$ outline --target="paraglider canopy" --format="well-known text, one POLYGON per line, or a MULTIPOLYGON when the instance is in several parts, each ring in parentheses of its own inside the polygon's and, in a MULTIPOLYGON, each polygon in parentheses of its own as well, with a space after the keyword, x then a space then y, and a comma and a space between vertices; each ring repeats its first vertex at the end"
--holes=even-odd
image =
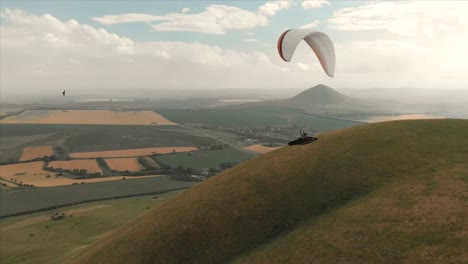
POLYGON ((289 62, 291 59, 300 41, 304 40, 311 48, 316 55, 319 60, 321 65, 325 72, 328 76, 333 77, 335 68, 335 54, 333 44, 329 37, 324 33, 315 31, 308 29, 303 29, 299 28, 297 29, 291 29, 286 31, 282 33, 278 40, 277 46, 280 57, 285 61, 289 62))

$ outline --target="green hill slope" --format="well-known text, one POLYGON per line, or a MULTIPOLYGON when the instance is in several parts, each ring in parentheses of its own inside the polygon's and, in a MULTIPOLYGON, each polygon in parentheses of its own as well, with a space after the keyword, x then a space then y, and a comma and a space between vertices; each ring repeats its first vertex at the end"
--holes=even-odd
POLYGON ((354 100, 352 98, 342 94, 325 85, 320 84, 306 90, 289 99, 285 100, 288 105, 299 107, 306 107, 312 105, 320 106, 325 105, 337 105, 354 100))
POLYGON ((387 122, 360 126, 322 134, 319 140, 309 145, 286 147, 251 160, 193 187, 172 200, 103 238, 83 252, 73 263, 216 263, 232 261, 259 263, 327 263, 331 262, 356 263, 395 262, 425 258, 430 262, 455 262, 468 258, 466 247, 468 239, 467 225, 463 219, 468 219, 467 203, 468 199, 468 120, 418 120, 387 122))

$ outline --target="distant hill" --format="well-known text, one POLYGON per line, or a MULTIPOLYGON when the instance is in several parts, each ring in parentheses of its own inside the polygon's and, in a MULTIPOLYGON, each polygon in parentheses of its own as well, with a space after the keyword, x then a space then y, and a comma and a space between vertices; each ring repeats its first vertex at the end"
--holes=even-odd
POLYGON ((100 239, 82 251, 78 251, 73 263, 311 263, 467 263, 468 228, 466 224, 468 193, 468 142, 466 138, 468 120, 414 120, 369 124, 321 134, 318 141, 304 146, 284 147, 241 164, 201 183, 123 227, 100 239))
POLYGON ((239 109, 265 107, 281 107, 301 110, 308 114, 331 117, 352 118, 360 116, 377 115, 396 113, 396 111, 392 111, 390 106, 375 100, 356 99, 340 93, 325 85, 320 84, 301 92, 293 97, 286 99, 242 104, 234 106, 228 106, 224 108, 239 109))
POLYGON ((297 108, 305 108, 309 106, 338 105, 353 101, 353 99, 340 93, 325 85, 320 84, 301 92, 295 96, 291 98, 281 101, 285 104, 297 108))

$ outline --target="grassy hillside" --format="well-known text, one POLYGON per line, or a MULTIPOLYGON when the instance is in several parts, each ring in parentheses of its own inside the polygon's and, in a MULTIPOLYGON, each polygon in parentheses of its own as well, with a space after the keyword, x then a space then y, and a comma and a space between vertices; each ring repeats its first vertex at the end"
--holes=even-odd
POLYGON ((468 120, 419 120, 388 122, 360 126, 323 134, 317 142, 303 146, 285 147, 241 164, 193 187, 169 202, 96 242, 72 263, 216 263, 232 261, 259 263, 327 263, 331 262, 358 263, 400 262, 419 263, 428 262, 461 263, 468 258, 466 247, 468 241, 466 204, 468 200, 468 157, 468 120))

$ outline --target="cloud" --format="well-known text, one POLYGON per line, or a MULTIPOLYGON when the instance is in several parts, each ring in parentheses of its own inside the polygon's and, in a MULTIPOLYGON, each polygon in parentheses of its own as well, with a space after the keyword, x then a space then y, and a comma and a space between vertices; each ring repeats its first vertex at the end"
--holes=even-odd
POLYGON ((366 41, 354 41, 344 44, 336 45, 337 63, 335 76, 339 76, 343 79, 347 79, 350 87, 356 86, 373 87, 377 86, 392 87, 422 87, 443 88, 447 87, 462 88, 466 83, 462 77, 466 71, 466 63, 468 56, 463 50, 468 43, 468 35, 462 38, 434 42, 428 45, 414 41, 385 39, 366 41))
POLYGON ((247 39, 243 39, 244 42, 257 42, 257 39, 253 38, 249 38, 247 39))
POLYGON ((2 92, 34 92, 59 90, 65 87, 78 93, 86 91, 97 92, 115 91, 120 89, 145 88, 149 89, 194 88, 202 89, 243 88, 276 88, 284 86, 284 78, 292 78, 288 85, 298 86, 305 79, 296 77, 300 70, 291 70, 289 65, 282 64, 276 53, 272 56, 262 52, 242 52, 200 43, 170 42, 172 41, 138 42, 103 30, 84 25, 74 20, 62 21, 50 15, 39 16, 28 14, 20 10, 6 10, 2 13, 1 36, 1 81, 2 92))
MULTIPOLYGON (((282 61, 279 57, 274 42, 265 45, 261 52, 246 52, 200 43, 165 41, 141 42, 101 29, 82 24, 75 20, 62 21, 51 15, 32 15, 19 10, 6 9, 1 12, 2 20, 0 27, 1 52, 0 83, 3 95, 8 91, 26 92, 59 90, 63 88, 92 92, 98 91, 111 92, 123 89, 144 88, 157 90, 162 89, 196 88, 212 89, 265 88, 271 89, 296 87, 305 88, 320 82, 335 87, 365 88, 378 86, 389 87, 411 86, 416 87, 445 87, 466 88, 466 70, 468 33, 461 20, 450 17, 438 19, 436 26, 430 28, 433 38, 427 42, 428 37, 424 32, 412 37, 395 34, 359 34, 331 31, 336 51, 336 69, 334 78, 328 78, 324 73, 317 58, 305 42, 300 43, 290 63, 282 61)), ((255 38, 245 34, 245 40, 255 38)))
POLYGON ((394 2, 375 2, 361 6, 336 10, 328 21, 331 28, 341 32, 330 32, 336 35, 346 36, 346 40, 335 41, 337 60, 336 76, 342 76, 348 79, 349 86, 356 86, 359 82, 364 86, 409 87, 430 87, 437 88, 454 87, 458 88, 467 87, 463 72, 467 71, 466 64, 468 57, 466 50, 468 43, 468 2, 462 1, 446 1, 442 2, 430 1, 394 2))
POLYGON ((171 13, 159 16, 155 15, 140 13, 128 13, 117 15, 108 15, 92 18, 93 20, 106 25, 111 25, 125 23, 132 23, 136 22, 147 23, 151 23, 151 27, 153 31, 177 31, 196 32, 210 34, 225 34, 227 30, 235 30, 246 29, 265 26, 269 25, 268 17, 275 15, 280 10, 289 8, 294 3, 291 1, 271 1, 260 6, 257 13, 242 9, 234 6, 220 5, 208 5, 203 12, 188 14, 190 8, 183 8, 180 13, 171 13))
POLYGON ((453 21, 459 26, 468 27, 468 2, 464 1, 443 1, 413 1, 411 2, 377 2, 358 7, 346 8, 341 9, 334 12, 332 17, 328 21, 333 29, 344 31, 352 31, 383 30, 395 34, 405 36, 414 36, 420 32, 428 36, 435 34, 434 30, 443 31, 445 26, 440 27, 441 22, 443 24, 449 20, 453 21))
POLYGON ((313 28, 317 27, 320 22, 319 20, 314 20, 314 21, 308 24, 302 26, 299 28, 313 28))
POLYGON ((259 7, 259 14, 267 16, 272 16, 276 14, 279 10, 289 8, 292 4, 292 2, 290 1, 271 1, 273 2, 268 2, 259 7))
POLYGON ((301 4, 304 9, 316 9, 321 8, 326 5, 330 5, 330 2, 326 0, 309 0, 307 1, 303 1, 302 4, 301 4))
POLYGON ((156 16, 145 14, 130 13, 118 15, 108 15, 101 17, 95 17, 93 20, 109 25, 122 23, 139 22, 160 22, 152 25, 152 31, 182 31, 197 32, 211 34, 225 34, 227 30, 236 30, 245 29, 268 25, 268 18, 263 15, 254 13, 234 6, 218 5, 210 5, 202 12, 193 14, 179 13, 172 13, 161 16, 156 16))
POLYGON ((169 14, 164 16, 170 21, 152 25, 152 29, 156 31, 188 31, 215 34, 225 34, 226 30, 235 30, 251 28, 261 26, 266 26, 268 22, 267 18, 263 16, 236 7, 219 5, 209 5, 204 12, 196 14, 169 14))
POLYGON ((161 16, 156 16, 147 14, 137 13, 125 13, 127 14, 117 15, 106 15, 101 17, 97 17, 91 18, 94 20, 100 23, 107 25, 111 25, 124 23, 143 22, 151 22, 158 21, 166 19, 165 18, 161 16))
POLYGON ((88 25, 80 24, 75 20, 71 20, 63 22, 48 14, 41 16, 30 15, 18 9, 12 10, 5 8, 0 14, 3 19, 14 27, 10 27, 2 25, 2 46, 9 47, 13 46, 22 47, 30 47, 33 45, 37 48, 42 48, 46 47, 56 49, 57 51, 73 48, 96 50, 97 52, 104 51, 109 51, 122 54, 134 54, 134 42, 128 38, 118 36, 103 29, 96 29, 88 25))

